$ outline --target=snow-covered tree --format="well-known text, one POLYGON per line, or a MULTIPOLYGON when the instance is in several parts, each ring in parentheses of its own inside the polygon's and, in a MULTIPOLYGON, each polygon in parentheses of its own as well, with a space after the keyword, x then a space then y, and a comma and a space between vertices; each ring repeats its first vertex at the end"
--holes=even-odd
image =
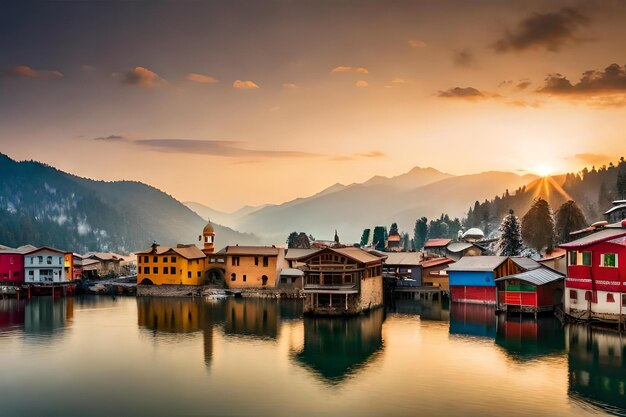
POLYGON ((515 215, 513 210, 509 210, 509 214, 505 216, 500 225, 498 230, 499 232, 499 238, 496 247, 496 254, 502 256, 519 256, 524 248, 521 233, 521 225, 519 219, 515 215))

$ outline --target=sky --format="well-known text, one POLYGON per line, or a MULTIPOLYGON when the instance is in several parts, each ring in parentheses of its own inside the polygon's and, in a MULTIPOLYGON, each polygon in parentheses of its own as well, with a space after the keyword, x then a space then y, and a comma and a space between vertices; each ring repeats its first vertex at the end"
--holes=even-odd
POLYGON ((626 155, 626 1, 355 1, 248 1, 0 1, 0 151, 17 160, 36 159, 77 175, 104 180, 138 180, 154 186, 182 201, 196 201, 221 210, 234 210, 243 205, 278 203, 319 191, 335 183, 362 182, 375 175, 394 176, 420 165, 459 175, 493 170, 543 174, 581 170, 583 166, 602 165, 626 155))

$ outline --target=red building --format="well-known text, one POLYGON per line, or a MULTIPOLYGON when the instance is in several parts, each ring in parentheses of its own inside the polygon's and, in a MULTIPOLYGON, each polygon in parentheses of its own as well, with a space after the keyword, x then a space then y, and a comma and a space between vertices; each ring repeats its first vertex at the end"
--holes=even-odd
POLYGON ((24 255, 18 249, 7 249, 3 250, 0 250, 0 284, 7 285, 16 285, 24 282, 24 255))
POLYGON ((609 225, 600 229, 596 232, 574 241, 559 246, 567 250, 567 275, 565 283, 565 313, 578 318, 610 322, 626 322, 626 290, 626 220, 621 222, 609 225))

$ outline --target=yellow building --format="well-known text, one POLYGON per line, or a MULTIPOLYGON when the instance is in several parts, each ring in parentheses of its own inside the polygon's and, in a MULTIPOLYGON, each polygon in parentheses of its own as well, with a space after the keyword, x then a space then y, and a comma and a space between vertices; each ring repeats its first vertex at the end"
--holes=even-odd
POLYGON ((204 282, 204 274, 206 270, 207 262, 206 254, 201 251, 198 247, 192 244, 188 245, 178 245, 174 247, 162 246, 155 243, 150 250, 137 253, 137 280, 138 284, 157 285, 169 284, 180 285, 202 285, 204 282))
POLYGON ((281 269, 286 266, 284 258, 285 254, 284 249, 271 246, 228 246, 216 253, 223 258, 223 264, 225 281, 228 287, 240 289, 247 288, 272 288, 276 287, 277 279, 281 269))

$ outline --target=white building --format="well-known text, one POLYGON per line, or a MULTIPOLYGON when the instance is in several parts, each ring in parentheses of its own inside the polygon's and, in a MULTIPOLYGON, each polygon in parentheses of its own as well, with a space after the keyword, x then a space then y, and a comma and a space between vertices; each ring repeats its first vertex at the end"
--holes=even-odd
POLYGON ((66 282, 68 278, 65 271, 64 264, 64 260, 65 252, 49 247, 42 247, 29 252, 24 255, 24 269, 25 283, 57 283, 66 282))

